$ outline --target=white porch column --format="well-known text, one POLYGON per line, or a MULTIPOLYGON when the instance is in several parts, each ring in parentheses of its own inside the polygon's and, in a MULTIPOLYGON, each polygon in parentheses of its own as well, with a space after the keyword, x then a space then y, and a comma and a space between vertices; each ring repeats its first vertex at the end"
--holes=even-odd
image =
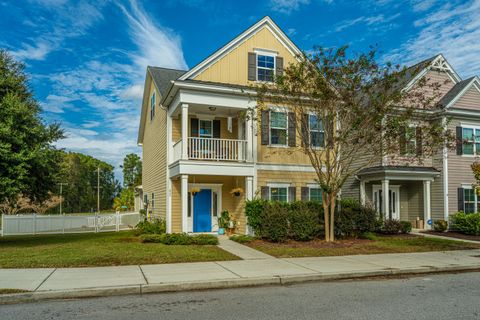
POLYGON ((182 232, 188 232, 188 175, 181 175, 181 199, 182 219, 182 232))
POLYGON ((383 214, 386 219, 388 219, 390 215, 389 208, 389 180, 385 179, 381 181, 382 187, 382 208, 383 214))
POLYGON ((181 124, 182 144, 182 159, 188 159, 188 108, 188 104, 182 104, 181 107, 181 124))
POLYGON ((246 158, 247 162, 252 162, 253 160, 253 153, 254 155, 253 148, 254 142, 253 127, 253 123, 252 119, 248 119, 245 121, 246 129, 246 138, 245 136, 247 143, 246 158))
MULTIPOLYGON (((245 178, 245 195, 246 199, 244 200, 252 200, 254 196, 254 181, 252 176, 248 176, 246 177, 245 178)), ((247 235, 249 235, 253 234, 253 232, 249 226, 248 223, 248 219, 246 216, 246 222, 245 231, 247 235)))
POLYGON ((365 186, 365 181, 363 180, 361 180, 360 183, 360 201, 363 206, 366 204, 365 186))
POLYGON ((431 218, 431 181, 427 180, 428 181, 423 181, 424 197, 424 220, 425 218, 424 224, 424 228, 427 229, 431 229, 431 227, 428 223, 428 222, 431 218))

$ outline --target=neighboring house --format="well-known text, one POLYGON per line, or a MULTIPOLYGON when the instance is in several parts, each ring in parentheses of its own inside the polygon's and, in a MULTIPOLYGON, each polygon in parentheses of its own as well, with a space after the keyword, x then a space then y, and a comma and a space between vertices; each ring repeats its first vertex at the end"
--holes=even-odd
MULTIPOLYGON (((300 51, 286 35, 269 17, 265 17, 188 71, 151 67, 147 68, 138 140, 143 150, 143 191, 145 203, 153 214, 166 217, 167 232, 213 232, 218 229, 217 218, 223 210, 228 210, 238 223, 237 232, 248 233, 244 211, 244 201, 257 195, 267 199, 287 201, 321 199, 320 189, 315 183, 316 176, 308 158, 301 150, 292 147, 300 143, 289 108, 272 108, 259 114, 261 126, 257 122, 244 116, 247 109, 256 106, 250 95, 255 92, 250 85, 271 80, 273 75, 282 73, 284 67, 294 62, 300 51), (233 188, 241 188, 245 191, 239 196, 229 194, 233 188)), ((323 134, 317 125, 312 131, 312 135, 319 136, 323 134)))
MULTIPOLYGON (((409 163, 408 154, 422 152, 422 142, 421 131, 415 129, 415 124, 405 129, 405 137, 399 142, 404 162, 389 155, 379 156, 375 163, 358 171, 356 176, 348 180, 342 189, 342 196, 358 198, 362 203, 370 202, 383 216, 415 222, 418 218, 425 221, 443 219, 447 221, 450 215, 460 210, 470 213, 478 211, 477 196, 472 186, 475 180, 470 167, 480 153, 480 82, 478 76, 462 80, 441 54, 409 67, 408 78, 405 82, 405 90, 414 89, 416 84, 422 77, 441 84, 440 91, 442 95, 438 103, 446 109, 446 116, 443 120, 456 135, 456 151, 445 148, 435 156, 423 159, 422 163, 409 163)), ((359 155, 359 160, 355 165, 363 168, 365 164, 359 155)))

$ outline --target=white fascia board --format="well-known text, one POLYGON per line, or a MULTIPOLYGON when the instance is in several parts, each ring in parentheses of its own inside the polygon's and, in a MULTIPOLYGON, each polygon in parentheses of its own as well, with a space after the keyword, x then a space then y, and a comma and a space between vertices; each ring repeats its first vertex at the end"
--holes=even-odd
POLYGON ((169 168, 170 178, 180 175, 198 175, 243 176, 254 176, 254 168, 253 164, 230 162, 203 161, 189 160, 180 160, 170 165, 169 168))
POLYGON ((179 78, 179 80, 185 80, 195 76, 204 71, 206 68, 220 59, 257 33, 265 25, 272 33, 286 48, 289 51, 294 55, 299 55, 302 53, 278 26, 267 16, 262 19, 244 32, 217 51, 186 73, 179 78))
MULTIPOLYGON (((309 172, 314 173, 316 172, 314 168, 310 165, 306 165, 284 164, 279 164, 261 163, 257 163, 256 165, 256 169, 258 170, 273 171, 281 171, 302 172, 309 172)), ((325 168, 323 168, 322 171, 325 171, 325 168)))
POLYGON ((456 109, 449 109, 446 113, 447 116, 464 117, 469 119, 474 118, 480 118, 480 110, 473 110, 454 108, 456 109))

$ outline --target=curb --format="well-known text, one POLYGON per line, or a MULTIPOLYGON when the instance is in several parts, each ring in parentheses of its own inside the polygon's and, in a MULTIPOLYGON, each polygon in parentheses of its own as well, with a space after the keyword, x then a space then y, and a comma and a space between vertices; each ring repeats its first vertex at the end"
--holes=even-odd
POLYGON ((118 296, 125 295, 140 295, 144 294, 189 291, 216 289, 226 289, 246 287, 273 286, 279 286, 310 282, 315 282, 356 279, 387 276, 394 277, 400 275, 411 275, 432 274, 454 272, 459 272, 480 271, 480 267, 476 264, 471 266, 454 266, 436 267, 428 266, 417 268, 395 269, 387 269, 371 271, 349 272, 337 274, 307 274, 301 275, 246 278, 212 281, 186 282, 171 284, 155 284, 109 287, 66 290, 44 291, 0 295, 0 304, 10 304, 32 302, 46 300, 118 296))

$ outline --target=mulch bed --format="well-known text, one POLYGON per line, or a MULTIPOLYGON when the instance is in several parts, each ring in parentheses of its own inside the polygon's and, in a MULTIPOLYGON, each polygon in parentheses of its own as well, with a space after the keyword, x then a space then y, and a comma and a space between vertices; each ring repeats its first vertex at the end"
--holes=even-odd
POLYGON ((422 233, 425 233, 435 235, 443 236, 453 238, 469 240, 478 241, 480 242, 480 236, 470 235, 468 235, 456 232, 451 231, 445 232, 426 231, 422 231, 422 233))

